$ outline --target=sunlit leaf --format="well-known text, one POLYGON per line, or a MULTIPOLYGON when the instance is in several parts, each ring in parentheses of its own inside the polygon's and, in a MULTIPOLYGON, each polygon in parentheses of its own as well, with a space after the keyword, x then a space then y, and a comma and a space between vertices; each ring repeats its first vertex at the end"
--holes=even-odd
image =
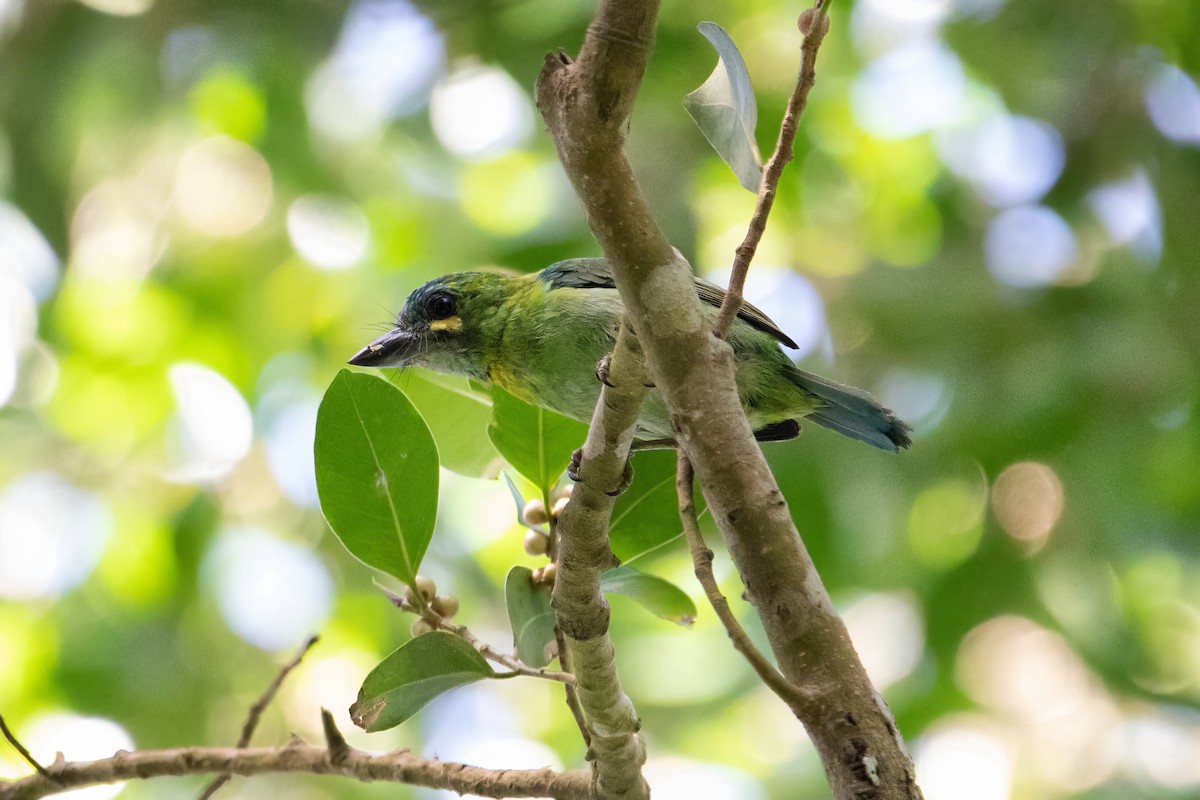
POLYGON ((350 708, 351 719, 357 725, 370 733, 391 728, 407 720, 437 696, 449 690, 493 676, 494 672, 483 657, 469 644, 459 637, 445 631, 433 631, 414 638, 393 652, 370 673, 364 681, 357 700, 350 708))
POLYGON ((420 414, 402 392, 376 376, 342 370, 330 385, 319 407, 315 446, 315 470, 321 508, 329 524, 348 551, 366 564, 411 584, 432 535, 437 509, 438 483, 438 454, 434 440, 420 414))
MULTIPOLYGON (((610 541, 613 551, 622 562, 627 562, 676 538, 681 534, 675 478, 676 474, 676 454, 672 451, 649 451, 634 455, 632 462, 634 476, 632 484, 616 501, 610 525, 610 541)), ((697 499, 697 511, 702 510, 704 506, 702 499, 697 499)))
POLYGON ((694 603, 683 590, 664 579, 642 573, 628 566, 620 566, 601 573, 601 590, 607 593, 620 594, 633 600, 657 616, 684 626, 689 626, 695 621, 696 611, 694 603))
POLYGON ((408 370, 400 373, 396 383, 416 407, 429 427, 437 444, 442 466, 467 477, 496 478, 504 461, 487 436, 487 429, 492 417, 492 399, 486 391, 480 392, 463 378, 422 371, 408 370))
POLYGON ((706 82, 684 98, 684 106, 714 149, 732 169, 741 185, 748 190, 757 193, 762 173, 762 160, 755 138, 757 115, 756 99, 745 63, 735 44, 724 29, 714 23, 702 21, 697 28, 713 45, 719 56, 718 64, 706 82))
POLYGON ((527 404, 496 387, 493 391, 493 421, 487 432, 499 452, 522 475, 546 493, 556 484, 568 465, 572 452, 583 444, 588 428, 583 424, 545 409, 527 404))
POLYGON ((555 639, 555 617, 551 605, 551 591, 549 586, 535 585, 532 581, 532 571, 525 567, 517 565, 509 571, 505 583, 505 599, 513 632, 515 649, 519 659, 532 666, 543 667, 551 660, 547 651, 549 646, 555 639))

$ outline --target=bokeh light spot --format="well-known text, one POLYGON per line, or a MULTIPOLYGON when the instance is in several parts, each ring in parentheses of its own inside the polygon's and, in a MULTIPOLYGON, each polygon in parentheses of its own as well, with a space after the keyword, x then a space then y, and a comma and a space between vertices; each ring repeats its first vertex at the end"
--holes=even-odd
MULTIPOLYGON (((68 761, 87 761, 111 757, 119 750, 134 751, 135 745, 132 738, 126 730, 112 720, 96 717, 86 717, 66 712, 52 712, 35 717, 20 733, 21 740, 40 763, 49 765, 54 762, 57 753, 61 752, 68 761)), ((125 786, 124 782, 89 787, 59 794, 72 800, 106 800, 117 797, 125 786)))
POLYGON ((20 478, 0 491, 0 597, 18 600, 58 596, 81 583, 90 575, 102 555, 110 534, 111 522, 108 512, 97 498, 52 473, 37 473, 20 478))
POLYGON ((78 0, 81 4, 105 13, 118 16, 136 16, 149 10, 154 4, 154 0, 78 0))
POLYGON ((1065 163, 1065 149, 1058 131, 1050 124, 1040 120, 996 112, 966 124, 949 128, 937 136, 938 153, 949 168, 968 182, 984 201, 995 206, 1010 206, 1035 202, 1044 196, 1060 177, 1065 163))
POLYGON ((171 367, 168 373, 177 408, 174 430, 177 445, 168 474, 174 480, 186 482, 215 480, 224 476, 249 452, 253 434, 252 419, 248 405, 236 388, 217 372, 201 365, 182 363, 171 367))
POLYGON ((241 142, 225 136, 215 136, 199 142, 188 148, 180 159, 175 180, 175 205, 184 220, 197 231, 215 237, 228 237, 244 233, 262 221, 271 206, 273 191, 270 168, 258 152, 241 142))
POLYGON ((842 616, 855 647, 873 684, 881 691, 910 674, 918 666, 924 651, 924 622, 918 605, 912 596, 903 593, 870 594, 855 601, 843 611, 842 616))
POLYGON ((453 73, 435 87, 430 104, 431 125, 438 139, 450 152, 465 158, 487 158, 507 151, 528 137, 533 132, 533 118, 529 98, 508 72, 493 67, 471 66, 453 73))
POLYGON ((43 235, 20 210, 0 199, 0 278, 7 276, 19 281, 38 299, 46 299, 58 281, 59 263, 57 256, 43 235))
POLYGON ((1104 225, 1111 243, 1115 245, 1129 245, 1143 263, 1153 265, 1160 259, 1163 244, 1162 215, 1157 195, 1144 169, 1138 169, 1129 178, 1100 186, 1087 194, 1087 203, 1104 225))
POLYGON ((1035 462, 1019 462, 1006 467, 994 482, 991 495, 993 511, 1006 533, 1034 549, 1041 548, 1062 513, 1064 503, 1063 486, 1055 472, 1046 465, 1035 462))
POLYGON ((459 197, 466 216, 483 230, 502 236, 515 236, 529 231, 548 218, 552 211, 552 199, 554 195, 553 175, 548 165, 525 153, 514 152, 495 160, 469 166, 461 174, 459 197))
POLYGON ((1186 144, 1200 144, 1200 90, 1193 78, 1175 65, 1158 65, 1145 88, 1145 107, 1153 123, 1164 136, 1173 141, 1186 144))
POLYGON ((1053 210, 1040 206, 1022 206, 1002 212, 989 223, 984 239, 984 254, 990 272, 1001 283, 1018 289, 1031 289, 1051 285, 1074 264, 1078 251, 1075 236, 1070 226, 1053 210))
POLYGON ((928 566, 940 569, 949 569, 963 562, 975 552, 983 533, 983 509, 986 497, 985 487, 960 479, 950 479, 932 486, 919 494, 913 505, 908 518, 908 539, 915 558, 928 566))
POLYGON ((221 613, 229 627, 241 638, 263 649, 272 651, 297 646, 308 635, 319 629, 331 612, 333 601, 333 581, 325 568, 311 550, 281 540, 257 529, 231 529, 222 533, 206 557, 205 572, 216 594, 221 613))
POLYGON ((334 140, 361 139, 376 134, 382 123, 397 116, 413 113, 425 104, 432 84, 444 67, 445 49, 443 38, 431 21, 406 0, 360 0, 349 7, 336 48, 329 60, 315 71, 305 90, 305 104, 310 124, 319 134, 334 140))
POLYGON ((882 56, 867 66, 855 80, 851 97, 855 119, 862 128, 875 136, 886 139, 905 138, 935 129, 952 121, 960 114, 966 83, 962 66, 956 54, 945 45, 927 42, 917 42, 882 56))
POLYGON ((244 76, 226 69, 218 69, 209 74, 193 88, 189 96, 191 111, 206 133, 224 134, 242 141, 253 142, 261 135, 266 125, 267 115, 264 99, 260 90, 244 76))
POLYGON ((367 252, 369 241, 369 230, 366 216, 358 205, 344 198, 326 195, 305 195, 292 202, 287 213, 287 228, 292 244, 300 255, 314 265, 326 269, 342 269, 359 262, 367 252))
POLYGON ((917 780, 927 800, 1009 800, 1012 780, 1012 763, 1004 742, 992 733, 978 726, 963 724, 953 724, 943 726, 921 736, 916 745, 914 754, 917 768, 917 780))

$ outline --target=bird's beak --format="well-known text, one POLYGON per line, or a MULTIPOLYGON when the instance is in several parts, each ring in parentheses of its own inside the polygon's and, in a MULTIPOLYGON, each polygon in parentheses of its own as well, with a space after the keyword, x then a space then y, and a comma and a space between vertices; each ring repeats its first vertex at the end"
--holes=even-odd
POLYGON ((373 341, 347 361, 352 365, 366 367, 398 367, 405 366, 416 345, 419 337, 406 330, 396 328, 373 341))

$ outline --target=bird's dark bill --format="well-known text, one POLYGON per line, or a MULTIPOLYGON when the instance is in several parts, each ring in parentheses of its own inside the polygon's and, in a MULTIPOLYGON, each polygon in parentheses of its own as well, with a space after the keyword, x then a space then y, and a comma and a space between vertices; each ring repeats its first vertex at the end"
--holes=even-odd
POLYGON ((407 362, 415 343, 416 337, 406 331, 395 329, 374 340, 351 358, 348 363, 355 366, 374 367, 404 366, 407 362))

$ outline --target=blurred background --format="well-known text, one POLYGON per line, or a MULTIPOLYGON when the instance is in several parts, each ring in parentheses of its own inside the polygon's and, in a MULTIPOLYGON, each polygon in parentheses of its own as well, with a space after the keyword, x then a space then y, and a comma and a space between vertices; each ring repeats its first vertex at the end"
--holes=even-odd
MULTIPOLYGON (((419 283, 446 272, 489 265, 534 271, 560 258, 598 253, 533 107, 531 87, 546 50, 577 48, 595 4, 560 0, 296 0, 290 3, 0 0, 0 711, 41 759, 106 757, 116 749, 233 743, 247 707, 310 631, 324 636, 266 716, 256 743, 319 738, 319 706, 335 709, 355 746, 401 747, 494 767, 580 765, 584 753, 556 686, 521 680, 471 687, 447 695, 400 729, 370 736, 352 730, 344 714, 367 670, 408 637, 407 626, 329 533, 316 506, 311 449, 317 401, 332 376, 419 283)), ((916 428, 912 451, 892 458, 818 429, 767 449, 805 540, 914 753, 928 800, 1200 797, 1200 268, 1200 4, 1175 0, 838 0, 791 165, 750 279, 749 293, 799 344, 804 367, 872 390, 916 428)), ((615 597, 613 626, 622 674, 644 720, 656 799, 759 800, 827 796, 820 767, 800 728, 736 656, 707 606, 689 632, 615 597)), ((760 145, 768 153, 798 64, 797 3, 666 3, 655 53, 632 121, 630 152, 663 227, 701 273, 721 280, 754 204, 682 110, 682 97, 705 80, 717 59, 695 24, 718 21, 741 46, 760 97, 760 145)), ((503 647, 510 637, 499 597, 508 566, 528 562, 504 484, 444 473, 439 530, 423 570, 464 603, 459 619, 503 647)), ((226 798, 434 798, 436 793, 321 778, 236 779, 226 798)), ((86 797, 193 798, 198 779, 91 789, 86 797)), ((681 543, 643 565, 700 597, 681 543)), ((29 772, 11 750, 0 746, 0 776, 29 772)), ((726 557, 717 556, 727 595, 741 594, 726 557)))

